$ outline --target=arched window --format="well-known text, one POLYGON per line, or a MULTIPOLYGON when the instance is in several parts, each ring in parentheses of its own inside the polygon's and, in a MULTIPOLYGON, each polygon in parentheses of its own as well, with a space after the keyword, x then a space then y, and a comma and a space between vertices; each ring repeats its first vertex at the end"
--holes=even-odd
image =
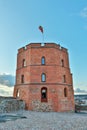
POLYGON ((17 90, 16 95, 17 98, 18 96, 18 99, 20 95, 19 90, 17 90))
POLYGON ((61 66, 64 67, 64 60, 62 58, 61 62, 61 66))
POLYGON ((46 74, 44 73, 42 73, 41 77, 41 81, 44 82, 46 82, 46 74))
POLYGON ((26 65, 26 60, 24 58, 22 62, 22 67, 25 67, 26 65))
POLYGON ((66 77, 67 76, 63 75, 63 83, 66 83, 66 77))
POLYGON ((67 97, 67 88, 64 88, 64 97, 67 97))
POLYGON ((21 75, 21 83, 24 83, 24 75, 21 75))
POLYGON ((45 65, 45 57, 42 57, 41 60, 41 64, 44 65, 45 65))
POLYGON ((47 102, 47 88, 45 87, 44 86, 41 90, 41 102, 47 102))

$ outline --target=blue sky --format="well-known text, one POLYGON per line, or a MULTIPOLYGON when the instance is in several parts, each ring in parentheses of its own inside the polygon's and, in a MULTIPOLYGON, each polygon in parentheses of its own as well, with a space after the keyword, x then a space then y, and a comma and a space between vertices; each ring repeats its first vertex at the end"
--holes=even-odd
POLYGON ((87 13, 87 0, 0 0, 0 73, 10 73, 14 75, 15 75, 16 66, 16 62, 17 50, 18 48, 22 47, 31 42, 42 42, 42 37, 40 32, 38 28, 39 25, 42 25, 44 28, 44 41, 47 42, 55 42, 59 44, 64 47, 68 48, 70 65, 71 71, 73 75, 74 88, 78 88, 87 90, 87 68, 86 70, 87 64, 87 13))

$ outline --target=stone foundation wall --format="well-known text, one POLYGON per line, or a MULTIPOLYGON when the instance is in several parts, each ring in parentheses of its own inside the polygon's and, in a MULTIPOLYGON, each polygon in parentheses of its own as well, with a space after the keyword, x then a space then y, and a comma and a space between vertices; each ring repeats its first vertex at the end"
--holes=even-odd
POLYGON ((50 104, 43 102, 42 104, 41 102, 36 100, 37 101, 32 101, 32 106, 34 111, 38 111, 45 112, 43 111, 48 112, 51 111, 49 112, 53 111, 52 105, 49 103, 50 104))
POLYGON ((25 102, 21 100, 10 97, 0 97, 0 113, 5 113, 14 112, 25 109, 25 102))

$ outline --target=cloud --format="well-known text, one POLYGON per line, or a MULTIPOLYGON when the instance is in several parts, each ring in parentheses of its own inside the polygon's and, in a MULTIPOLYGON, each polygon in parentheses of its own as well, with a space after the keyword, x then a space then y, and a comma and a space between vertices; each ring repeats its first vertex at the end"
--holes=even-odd
POLYGON ((76 93, 87 93, 87 91, 85 90, 79 89, 81 88, 77 88, 73 91, 76 93))
POLYGON ((80 12, 80 16, 85 17, 83 18, 87 18, 87 7, 86 7, 80 12))
POLYGON ((7 73, 4 73, 0 74, 0 84, 4 85, 5 86, 10 86, 8 87, 14 86, 15 82, 15 76, 12 75, 7 73))
POLYGON ((6 97, 11 96, 13 96, 13 91, 14 87, 9 87, 5 85, 1 85, 0 83, 0 96, 8 96, 6 97))

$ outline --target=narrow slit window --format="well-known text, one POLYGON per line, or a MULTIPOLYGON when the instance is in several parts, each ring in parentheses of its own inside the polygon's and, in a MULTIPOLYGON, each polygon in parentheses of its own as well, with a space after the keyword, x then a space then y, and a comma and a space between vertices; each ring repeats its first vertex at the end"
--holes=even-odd
POLYGON ((22 62, 22 67, 25 67, 26 65, 26 60, 24 58, 22 62))
POLYGON ((45 57, 42 57, 41 60, 41 64, 44 65, 45 65, 45 57))
POLYGON ((64 67, 64 60, 62 58, 61 62, 61 66, 64 67))
POLYGON ((20 95, 19 90, 17 90, 16 95, 17 98, 18 96, 18 99, 20 95))
POLYGON ((21 83, 24 83, 24 75, 21 75, 21 83))
POLYGON ((46 82, 46 74, 42 73, 41 77, 41 81, 44 82, 46 82))
POLYGON ((63 83, 66 83, 66 75, 63 75, 63 83))
POLYGON ((64 97, 67 97, 67 88, 64 88, 64 97))

